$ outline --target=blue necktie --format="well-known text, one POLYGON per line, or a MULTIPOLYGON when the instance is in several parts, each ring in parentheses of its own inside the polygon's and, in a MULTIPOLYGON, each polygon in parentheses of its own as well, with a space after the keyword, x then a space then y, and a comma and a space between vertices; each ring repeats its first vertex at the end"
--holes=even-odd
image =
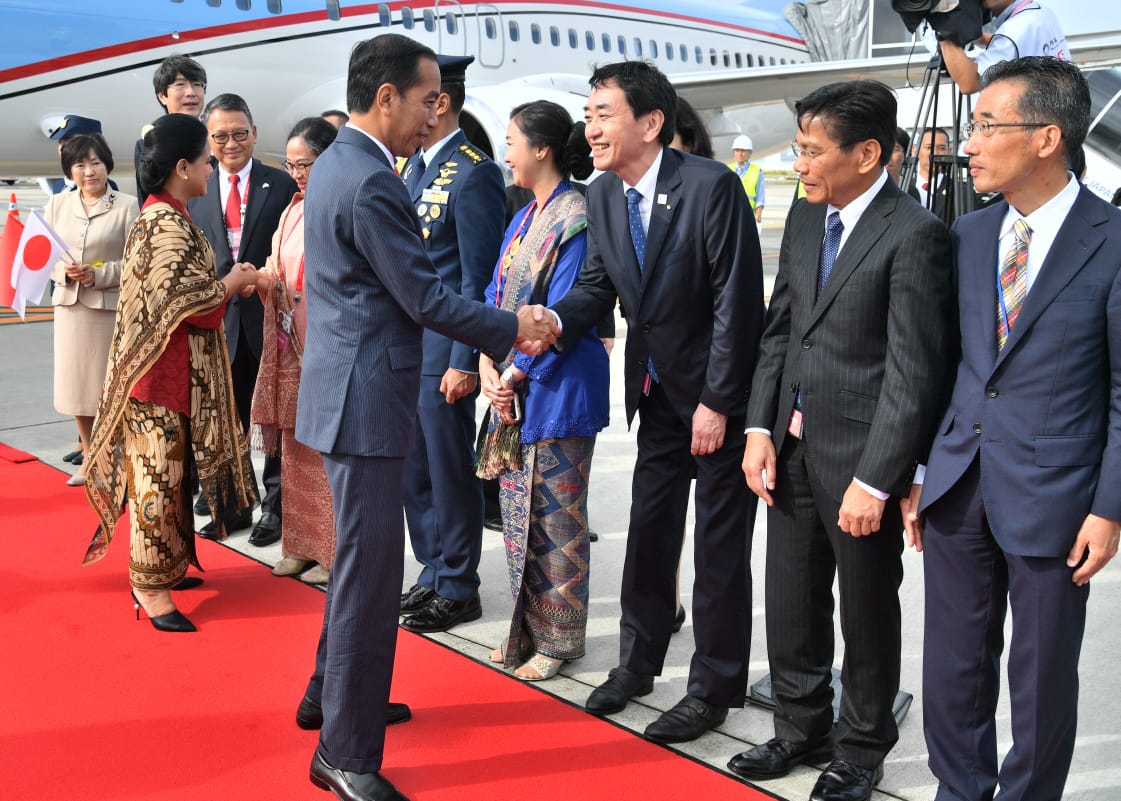
POLYGON ((647 241, 639 206, 642 196, 636 188, 631 188, 626 191, 630 233, 640 272, 643 267, 647 241))
MULTIPOLYGON (((646 235, 643 225, 639 205, 643 196, 635 188, 631 188, 626 191, 628 210, 628 218, 631 238, 640 271, 642 271, 647 242, 646 235)), ((653 381, 658 382, 659 378, 653 364, 652 359, 648 357, 647 364, 647 371, 653 381)))
POLYGON ((821 251, 821 261, 817 285, 817 294, 819 295, 829 278, 838 255, 843 229, 843 225, 837 210, 828 215, 826 232, 821 251))

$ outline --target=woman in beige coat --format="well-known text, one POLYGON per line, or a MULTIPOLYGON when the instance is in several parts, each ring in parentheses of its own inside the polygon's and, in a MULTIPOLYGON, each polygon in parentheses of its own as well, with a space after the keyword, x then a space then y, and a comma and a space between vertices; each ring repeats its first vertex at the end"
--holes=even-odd
MULTIPOLYGON (((74 261, 65 256, 52 268, 54 317, 54 399, 56 411, 76 417, 83 455, 87 449, 106 373, 109 348, 114 329, 123 251, 130 230, 140 211, 135 197, 109 189, 107 176, 113 167, 112 155, 104 139, 99 134, 69 136, 59 148, 63 172, 75 182, 77 189, 51 196, 43 215, 51 227, 60 235, 74 261)), ((77 487, 85 483, 84 465, 66 483, 77 487)))

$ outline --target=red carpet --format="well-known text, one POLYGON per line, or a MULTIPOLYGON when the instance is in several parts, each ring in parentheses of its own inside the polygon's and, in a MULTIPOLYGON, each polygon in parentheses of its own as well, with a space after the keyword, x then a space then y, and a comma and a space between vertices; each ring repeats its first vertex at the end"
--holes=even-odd
MULTIPOLYGON (((0 796, 9 801, 71 799, 78 801, 233 801, 331 798, 308 783, 307 771, 317 734, 296 729, 293 718, 310 670, 325 596, 295 580, 273 578, 265 567, 219 545, 199 540, 206 585, 176 596, 181 609, 200 627, 198 634, 161 634, 134 617, 127 581, 127 532, 122 524, 106 559, 86 569, 78 566, 95 521, 81 490, 64 486, 64 474, 38 462, 15 463, 0 459, 0 650, 0 796)), ((415 720, 389 729, 384 774, 415 801, 617 801, 671 799, 764 799, 772 797, 626 732, 421 637, 401 632, 393 697, 411 704, 415 720)))

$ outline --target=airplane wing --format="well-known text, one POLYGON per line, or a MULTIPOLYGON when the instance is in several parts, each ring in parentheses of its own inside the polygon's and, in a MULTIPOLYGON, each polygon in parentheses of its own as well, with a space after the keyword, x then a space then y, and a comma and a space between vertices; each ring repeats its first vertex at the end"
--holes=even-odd
MULTIPOLYGON (((785 99, 789 104, 821 86, 832 82, 861 78, 870 78, 879 80, 896 89, 920 87, 931 55, 919 44, 912 55, 728 70, 715 74, 675 75, 672 79, 676 90, 698 110, 718 110, 773 103, 778 99, 785 99)), ((1121 65, 1121 31, 1105 32, 1068 37, 1074 60, 1085 69, 1095 69, 1121 65)))

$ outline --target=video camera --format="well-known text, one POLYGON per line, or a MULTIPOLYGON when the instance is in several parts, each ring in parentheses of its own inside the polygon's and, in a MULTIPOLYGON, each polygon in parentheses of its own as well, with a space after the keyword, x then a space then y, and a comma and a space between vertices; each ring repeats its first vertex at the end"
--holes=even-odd
POLYGON ((980 0, 892 0, 891 4, 893 9, 902 19, 908 31, 912 34, 923 21, 929 22, 939 39, 950 40, 964 48, 970 43, 981 37, 982 27, 991 17, 991 13, 983 7, 980 0))

